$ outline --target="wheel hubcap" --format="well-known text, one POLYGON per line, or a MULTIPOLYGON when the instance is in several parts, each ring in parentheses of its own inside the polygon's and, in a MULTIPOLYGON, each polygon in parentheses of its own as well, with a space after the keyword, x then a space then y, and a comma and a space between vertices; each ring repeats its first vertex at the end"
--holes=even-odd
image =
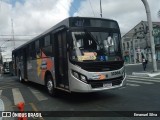
POLYGON ((50 79, 47 83, 47 87, 49 92, 51 93, 53 88, 53 84, 51 80, 50 79))
POLYGON ((20 82, 22 79, 20 74, 19 78, 20 82))

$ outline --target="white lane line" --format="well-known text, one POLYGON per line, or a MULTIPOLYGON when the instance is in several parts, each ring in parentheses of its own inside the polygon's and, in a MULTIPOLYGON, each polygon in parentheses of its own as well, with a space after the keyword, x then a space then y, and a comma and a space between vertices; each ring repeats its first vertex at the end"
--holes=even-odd
POLYGON ((142 78, 149 79, 160 80, 160 78, 147 77, 135 76, 129 75, 128 74, 126 78, 140 78, 144 79, 142 78))
POLYGON ((132 86, 134 87, 141 86, 137 84, 133 84, 127 83, 128 86, 132 86))
POLYGON ((43 94, 37 90, 32 88, 28 87, 30 90, 35 96, 39 101, 47 100, 48 98, 43 94))
POLYGON ((143 84, 153 84, 155 83, 147 82, 138 81, 132 80, 130 80, 126 82, 130 82, 143 84))
POLYGON ((13 88, 12 90, 14 101, 15 106, 16 105, 20 102, 24 102, 24 101, 23 97, 19 89, 17 88, 13 88))
POLYGON ((0 90, 0 96, 2 94, 2 90, 0 90))
POLYGON ((160 84, 160 80, 156 80, 144 79, 137 79, 137 80, 134 78, 127 78, 127 81, 132 80, 140 81, 144 81, 148 82, 146 81, 153 82, 159 82, 160 84))

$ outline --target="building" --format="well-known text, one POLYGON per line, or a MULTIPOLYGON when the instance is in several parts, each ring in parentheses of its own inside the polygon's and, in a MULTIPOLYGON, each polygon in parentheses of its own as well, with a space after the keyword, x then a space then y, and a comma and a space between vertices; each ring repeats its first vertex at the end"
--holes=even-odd
MULTIPOLYGON (((150 62, 152 61, 151 50, 151 44, 150 44, 148 28, 148 23, 146 21, 142 21, 139 23, 133 28, 122 37, 122 41, 123 53, 124 59, 126 63, 136 63, 141 62, 143 56, 150 62)), ((155 44, 156 58, 158 60, 160 60, 160 22, 153 22, 153 31, 155 44)))

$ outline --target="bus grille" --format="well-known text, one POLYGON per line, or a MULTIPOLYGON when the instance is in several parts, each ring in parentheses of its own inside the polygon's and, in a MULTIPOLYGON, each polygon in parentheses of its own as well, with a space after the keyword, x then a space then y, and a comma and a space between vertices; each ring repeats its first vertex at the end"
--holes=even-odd
POLYGON ((122 83, 123 77, 123 76, 119 77, 110 79, 102 80, 88 80, 88 84, 90 84, 92 88, 98 88, 103 87, 103 84, 112 83, 112 86, 120 85, 122 83))
POLYGON ((83 69, 90 72, 94 72, 101 71, 99 72, 107 71, 111 71, 116 70, 122 68, 122 65, 94 65, 90 66, 83 66, 83 69))

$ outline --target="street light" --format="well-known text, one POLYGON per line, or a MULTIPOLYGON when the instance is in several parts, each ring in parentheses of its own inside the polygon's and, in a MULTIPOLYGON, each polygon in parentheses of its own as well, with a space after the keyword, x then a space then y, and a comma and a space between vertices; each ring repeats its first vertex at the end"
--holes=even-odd
POLYGON ((144 5, 146 10, 147 18, 149 29, 149 34, 150 38, 149 36, 151 45, 152 56, 153 70, 153 72, 156 72, 157 70, 157 66, 155 52, 155 46, 153 37, 152 33, 153 29, 151 17, 151 14, 148 2, 146 1, 148 0, 140 0, 142 1, 144 5))

